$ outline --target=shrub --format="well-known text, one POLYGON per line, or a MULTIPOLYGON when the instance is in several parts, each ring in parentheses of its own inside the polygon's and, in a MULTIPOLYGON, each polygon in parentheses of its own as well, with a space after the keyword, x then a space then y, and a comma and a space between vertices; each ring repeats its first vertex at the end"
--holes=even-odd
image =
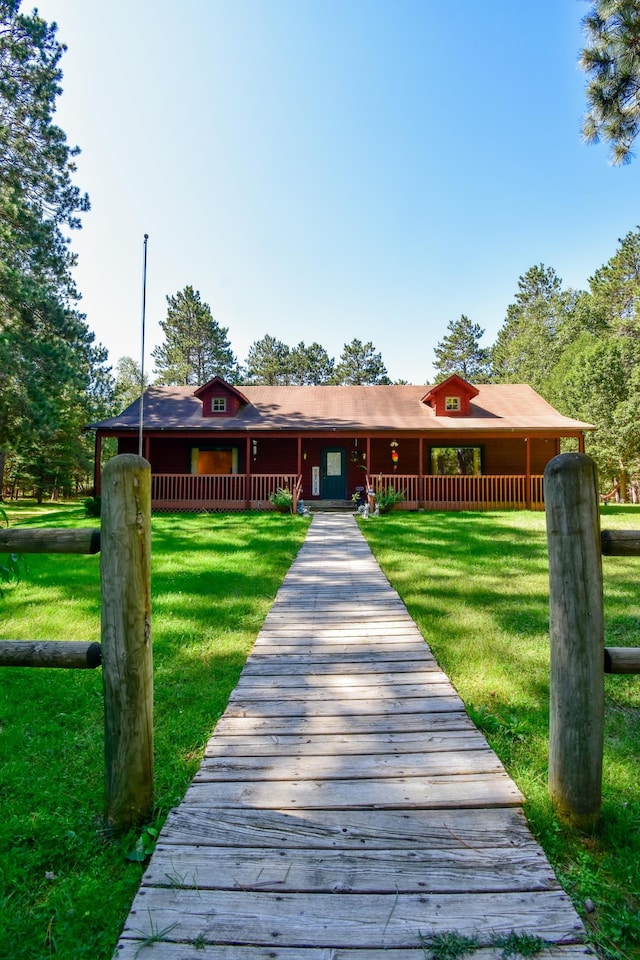
POLYGON ((405 498, 405 491, 396 491, 391 485, 385 489, 381 489, 376 494, 376 502, 380 514, 385 514, 389 512, 399 503, 403 502, 405 498))
POLYGON ((293 514, 293 508, 294 498, 292 493, 287 489, 279 488, 268 497, 278 511, 284 513, 288 512, 293 514))
POLYGON ((101 497, 91 497, 85 499, 84 502, 85 513, 87 517, 92 517, 96 518, 101 516, 101 497))

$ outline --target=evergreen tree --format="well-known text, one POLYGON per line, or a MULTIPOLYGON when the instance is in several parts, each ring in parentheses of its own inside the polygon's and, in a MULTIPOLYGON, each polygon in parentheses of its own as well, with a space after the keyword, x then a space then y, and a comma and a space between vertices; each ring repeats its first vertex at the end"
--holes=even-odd
POLYGON ((640 337, 640 227, 620 240, 618 249, 608 262, 597 270, 590 279, 591 309, 593 314, 597 319, 599 330, 615 335, 640 337))
POLYGON ((308 384, 315 385, 332 382, 335 370, 335 362, 328 354, 325 348, 316 342, 308 346, 302 341, 289 352, 290 383, 302 385, 308 384))
POLYGON ((580 65, 590 77, 586 89, 587 112, 583 125, 583 134, 587 142, 596 142, 601 138, 611 144, 611 156, 614 164, 628 163, 632 157, 632 146, 640 130, 640 6, 637 0, 597 0, 582 21, 588 43, 581 52, 580 65))
POLYGON ((493 375, 497 382, 523 382, 544 393, 544 383, 566 347, 578 334, 574 320, 574 314, 580 295, 573 291, 563 291, 562 282, 553 269, 540 264, 529 269, 518 281, 518 291, 515 297, 515 302, 508 307, 505 322, 500 330, 492 351, 493 375))
POLYGON ((157 383, 167 385, 203 385, 217 375, 231 383, 238 380, 238 365, 227 338, 228 328, 220 327, 212 317, 209 305, 201 301, 200 293, 188 285, 174 296, 167 296, 168 309, 166 320, 159 322, 165 336, 165 342, 152 351, 157 374, 157 383))
POLYGON ((83 316, 74 308, 78 298, 71 273, 75 260, 64 231, 79 227, 79 214, 89 209, 88 198, 72 183, 76 150, 67 145, 65 133, 52 122, 62 74, 58 64, 65 48, 57 41, 55 25, 49 25, 36 14, 20 14, 20 0, 0 0, 0 449, 0 490, 2 479, 3 452, 10 451, 14 462, 20 461, 23 475, 31 479, 40 491, 52 483, 63 485, 72 481, 72 474, 86 469, 82 429, 97 408, 100 395, 109 384, 105 351, 94 345, 83 316))
POLYGON ((464 313, 459 320, 450 321, 447 328, 449 332, 435 348, 435 358, 436 382, 439 382, 456 373, 467 381, 474 383, 487 383, 490 379, 490 350, 480 346, 480 341, 485 331, 477 324, 473 324, 464 313))
POLYGON ((375 351, 373 344, 369 342, 363 344, 359 339, 353 339, 351 343, 345 344, 338 364, 336 368, 334 380, 337 384, 346 385, 386 385, 391 383, 380 353, 375 351))
POLYGON ((291 359, 291 351, 288 345, 268 334, 260 340, 254 342, 249 349, 247 357, 246 368, 247 382, 251 384, 276 385, 288 385, 292 382, 291 359))

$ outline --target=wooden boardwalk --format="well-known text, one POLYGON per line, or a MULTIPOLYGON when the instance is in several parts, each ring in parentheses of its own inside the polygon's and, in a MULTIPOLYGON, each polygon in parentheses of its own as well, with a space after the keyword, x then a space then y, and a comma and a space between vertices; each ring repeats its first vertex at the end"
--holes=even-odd
POLYGON ((586 955, 581 922, 525 823, 520 793, 465 712, 463 705, 374 559, 352 516, 319 513, 275 600, 227 708, 207 746, 205 758, 181 805, 169 815, 118 944, 120 960, 413 960, 427 957, 420 939, 452 931, 478 940, 475 960, 497 960, 503 955, 496 938, 527 933, 549 943, 538 957, 571 960, 586 955))

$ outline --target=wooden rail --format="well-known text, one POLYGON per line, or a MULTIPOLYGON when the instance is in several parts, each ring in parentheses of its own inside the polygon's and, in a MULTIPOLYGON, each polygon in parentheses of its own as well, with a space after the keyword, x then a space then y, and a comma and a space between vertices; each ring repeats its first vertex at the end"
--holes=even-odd
MULTIPOLYGON (((421 507, 429 509, 542 509, 544 502, 543 477, 538 475, 452 476, 440 476, 392 473, 388 474, 372 474, 371 479, 376 489, 392 489, 405 495, 404 506, 410 509, 421 507)), ((154 508, 163 509, 270 509, 269 496, 279 488, 287 488, 293 492, 302 480, 297 474, 275 474, 200 475, 182 474, 154 474, 152 478, 152 501, 154 508)))
POLYGON ((153 715, 150 592, 150 524, 151 502, 150 466, 145 459, 126 453, 108 461, 103 474, 102 530, 41 529, 37 530, 10 529, 0 531, 0 552, 94 554, 100 550, 102 604, 101 609, 101 642, 0 640, 0 666, 86 668, 103 667, 105 742, 105 819, 114 832, 124 832, 147 818, 153 804, 153 715))
POLYGON ((604 673, 640 673, 640 648, 604 648, 602 555, 617 556, 640 555, 640 531, 600 531, 597 473, 594 462, 584 454, 573 453, 556 456, 546 467, 545 482, 550 595, 550 713, 549 793, 558 811, 580 826, 591 827, 600 815, 604 732, 604 673))
POLYGON ((100 550, 100 529, 74 529, 48 528, 34 529, 8 528, 0 530, 0 552, 97 554, 100 550))

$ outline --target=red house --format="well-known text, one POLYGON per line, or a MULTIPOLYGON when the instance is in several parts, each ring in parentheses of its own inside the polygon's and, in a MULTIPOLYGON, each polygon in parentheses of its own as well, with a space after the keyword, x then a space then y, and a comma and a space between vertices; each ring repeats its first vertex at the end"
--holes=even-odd
MULTIPOLYGON (((583 451, 585 433, 595 427, 561 415, 527 385, 473 385, 454 375, 436 386, 232 386, 217 377, 199 388, 151 386, 143 396, 142 453, 151 463, 153 509, 269 509, 269 496, 279 487, 300 490, 308 506, 328 501, 348 503, 354 493, 368 483, 405 492, 405 509, 447 509, 541 508, 543 504, 542 473, 547 462, 559 452, 562 438, 575 438, 583 451)), ((93 425, 96 435, 96 464, 100 463, 103 438, 116 437, 118 452, 139 452, 140 409, 138 400, 118 416, 93 425)))

